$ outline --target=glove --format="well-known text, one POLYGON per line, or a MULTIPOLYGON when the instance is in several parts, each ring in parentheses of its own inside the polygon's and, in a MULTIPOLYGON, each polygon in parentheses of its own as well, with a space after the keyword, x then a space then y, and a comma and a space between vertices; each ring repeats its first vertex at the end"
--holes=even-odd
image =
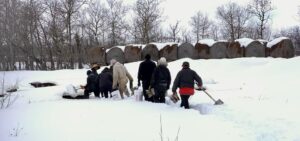
POLYGON ((130 89, 133 89, 133 81, 130 81, 130 89))
POLYGON ((199 86, 199 90, 205 91, 206 89, 207 88, 203 86, 199 86))
POLYGON ((140 87, 141 83, 140 85, 140 81, 138 81, 138 87, 140 87))

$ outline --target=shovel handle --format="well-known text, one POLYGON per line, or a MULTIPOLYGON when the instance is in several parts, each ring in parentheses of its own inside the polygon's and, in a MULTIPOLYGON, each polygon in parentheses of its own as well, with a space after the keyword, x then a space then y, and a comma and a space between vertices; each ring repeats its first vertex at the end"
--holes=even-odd
POLYGON ((215 103, 217 101, 205 90, 202 91, 209 96, 215 103))

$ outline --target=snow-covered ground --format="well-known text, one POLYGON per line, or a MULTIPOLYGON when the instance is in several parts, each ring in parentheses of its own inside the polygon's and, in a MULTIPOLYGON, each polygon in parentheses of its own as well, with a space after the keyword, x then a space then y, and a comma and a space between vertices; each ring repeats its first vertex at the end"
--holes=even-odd
MULTIPOLYGON (((156 141, 167 140, 174 141, 178 137, 179 141, 279 141, 300 141, 300 96, 299 92, 300 76, 300 56, 291 59, 273 58, 252 58, 199 60, 183 59, 169 63, 169 67, 173 80, 179 70, 183 61, 189 61, 191 68, 197 71, 203 80, 208 92, 215 98, 224 101, 225 105, 215 106, 212 100, 202 92, 197 91, 195 95, 190 98, 190 102, 192 109, 186 110, 179 107, 179 103, 157 104, 153 103, 136 101, 134 96, 121 100, 117 92, 113 93, 114 97, 110 99, 97 99, 92 96, 89 100, 70 100, 62 99, 61 96, 68 84, 78 85, 86 83, 86 69, 79 70, 31 71, 0 72, 0 80, 5 75, 5 88, 19 81, 19 91, 12 94, 12 98, 18 96, 17 100, 8 108, 0 109, 0 141, 101 141, 156 141), (34 81, 55 82, 58 86, 43 88, 34 88, 27 84, 34 81)), ((125 64, 130 73, 136 78, 139 62, 125 64)), ((134 84, 138 84, 135 79, 134 84)))

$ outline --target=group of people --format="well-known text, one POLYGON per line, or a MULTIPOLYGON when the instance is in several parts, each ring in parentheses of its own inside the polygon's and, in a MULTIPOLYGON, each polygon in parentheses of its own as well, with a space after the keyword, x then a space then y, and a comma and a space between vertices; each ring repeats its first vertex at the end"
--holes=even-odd
POLYGON ((84 88, 84 93, 83 97, 85 98, 89 98, 90 93, 93 92, 95 96, 96 97, 100 97, 100 93, 102 97, 108 98, 108 93, 110 93, 110 97, 111 97, 112 87, 112 73, 111 69, 107 68, 107 67, 103 69, 103 70, 99 75, 97 72, 98 69, 100 69, 100 65, 96 64, 94 64, 91 69, 87 71, 87 84, 84 86, 81 87, 84 88))
MULTIPOLYGON (((100 93, 102 98, 103 97, 108 98, 109 93, 111 98, 112 97, 111 92, 114 90, 118 89, 120 93, 120 95, 123 100, 124 96, 123 94, 130 96, 127 86, 128 80, 130 81, 130 87, 132 91, 132 88, 133 79, 132 77, 127 70, 124 65, 118 62, 114 59, 113 58, 110 62, 110 68, 104 68, 102 72, 99 75, 97 72, 98 69, 100 69, 100 65, 96 64, 92 65, 92 66, 91 70, 88 70, 87 73, 88 77, 87 78, 87 83, 84 87, 83 85, 84 90, 84 94, 83 97, 85 98, 89 98, 90 93, 93 92, 95 96, 96 97, 100 97, 100 93)), ((133 95, 133 91, 131 94, 132 95, 133 95)))
MULTIPOLYGON (((169 69, 167 67, 167 62, 165 58, 164 57, 160 58, 157 62, 157 67, 156 65, 151 59, 151 55, 146 55, 144 61, 140 63, 139 69, 138 72, 138 85, 139 87, 141 85, 140 81, 142 81, 143 93, 144 99, 147 101, 161 103, 165 103, 165 98, 167 90, 170 88, 171 81, 171 77, 169 69), (153 88, 154 90, 154 96, 150 97, 147 92, 148 91, 153 88)), ((173 85, 172 89, 173 95, 177 95, 177 88, 179 88, 179 92, 181 99, 181 105, 179 106, 189 109, 189 104, 188 100, 190 96, 194 94, 194 87, 195 81, 196 81, 198 85, 198 89, 203 89, 202 84, 202 80, 201 78, 194 70, 190 69, 190 66, 188 62, 183 62, 182 67, 182 68, 178 73, 173 83, 173 85)))
MULTIPOLYGON (((96 97, 103 97, 108 98, 109 93, 111 98, 111 92, 118 89, 120 93, 121 98, 124 99, 124 94, 127 96, 133 95, 133 79, 128 71, 125 66, 114 59, 110 60, 110 68, 105 67, 99 75, 96 70, 100 69, 100 65, 95 64, 91 66, 91 70, 87 71, 87 84, 83 86, 84 90, 84 95, 76 97, 76 99, 89 98, 90 93, 93 92, 96 97), (130 81, 130 86, 131 94, 130 94, 126 84, 130 81)), ((151 57, 148 53, 145 57, 145 60, 140 63, 138 71, 138 86, 141 86, 142 81, 143 94, 144 100, 157 103, 165 103, 165 97, 167 92, 170 88, 171 80, 171 75, 169 70, 167 66, 167 60, 163 57, 158 60, 157 64, 151 60, 151 57), (154 88, 154 95, 149 95, 149 91, 154 88)), ((190 69, 190 66, 188 62, 183 62, 181 70, 177 74, 172 87, 173 96, 177 96, 177 88, 179 88, 179 92, 181 100, 181 106, 187 109, 189 108, 189 104, 188 100, 190 96, 194 94, 194 88, 195 80, 200 90, 202 87, 202 79, 194 70, 190 69)))

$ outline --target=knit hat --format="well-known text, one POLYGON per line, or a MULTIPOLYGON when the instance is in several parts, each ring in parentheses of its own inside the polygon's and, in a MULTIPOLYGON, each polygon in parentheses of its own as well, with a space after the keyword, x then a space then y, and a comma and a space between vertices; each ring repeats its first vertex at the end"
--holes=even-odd
POLYGON ((146 54, 145 58, 146 60, 150 60, 151 58, 150 54, 146 54))
POLYGON ((111 59, 110 62, 110 66, 113 66, 117 61, 115 59, 111 59))
POLYGON ((167 66, 167 62, 165 57, 161 57, 158 61, 157 63, 158 65, 162 65, 167 66))
POLYGON ((87 71, 87 75, 91 74, 92 72, 93 71, 89 70, 87 71))
POLYGON ((183 62, 182 67, 189 68, 189 62, 185 62, 187 61, 183 62))

